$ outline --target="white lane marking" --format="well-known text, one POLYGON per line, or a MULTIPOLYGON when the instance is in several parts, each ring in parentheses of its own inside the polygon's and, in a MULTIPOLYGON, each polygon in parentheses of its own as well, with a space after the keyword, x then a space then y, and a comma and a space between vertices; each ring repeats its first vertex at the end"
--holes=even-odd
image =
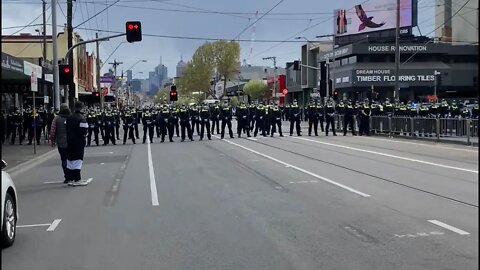
POLYGON ((46 231, 54 231, 58 225, 61 221, 61 219, 55 219, 52 223, 47 229, 46 231))
POLYGON ((106 163, 100 163, 100 165, 104 165, 106 163))
POLYGON ((318 183, 318 182, 317 180, 314 180, 310 181, 304 181, 292 182, 288 182, 291 184, 295 184, 310 183, 318 183))
POLYGON ((48 226, 51 226, 51 223, 47 224, 38 224, 22 225, 18 225, 15 227, 20 228, 36 227, 48 226))
POLYGON ((390 142, 394 142, 407 144, 424 146, 429 147, 439 148, 451 150, 455 150, 469 152, 478 152, 478 148, 477 150, 465 149, 461 148, 447 147, 436 144, 437 145, 425 144, 412 142, 408 142, 390 139, 384 139, 368 137, 362 137, 364 136, 360 137, 356 137, 359 139, 365 139, 381 141, 390 142))
POLYGON ((420 163, 434 166, 463 171, 474 173, 478 174, 478 171, 464 168, 457 167, 441 164, 431 162, 415 159, 408 158, 384 153, 368 150, 357 148, 341 145, 323 142, 318 141, 314 140, 297 137, 292 137, 292 138, 311 142, 342 148, 373 154, 389 157, 408 161, 420 163))
POLYGON ((249 140, 256 141, 259 139, 248 137, 246 138, 249 140))
POLYGON ((151 195, 152 205, 154 206, 158 206, 159 204, 157 190, 155 178, 153 163, 152 159, 151 148, 150 140, 148 140, 148 146, 147 144, 148 152, 148 157, 149 175, 150 181, 151 195))
POLYGON ((64 181, 46 181, 48 182, 43 182, 43 184, 51 184, 64 183, 64 181))
POLYGON ((468 235, 471 234, 467 232, 452 226, 445 223, 441 222, 437 220, 427 220, 430 222, 434 224, 444 228, 452 231, 458 234, 463 235, 468 235))
POLYGON ((90 153, 85 153, 89 155, 93 155, 108 154, 112 154, 115 152, 94 152, 90 153))
POLYGON ((228 140, 223 140, 226 142, 230 144, 251 152, 258 155, 271 160, 280 164, 287 166, 296 170, 304 173, 313 177, 329 183, 357 194, 364 197, 370 197, 371 195, 362 192, 352 188, 324 177, 291 164, 285 162, 265 154, 259 152, 249 148, 236 143, 232 142, 228 140))

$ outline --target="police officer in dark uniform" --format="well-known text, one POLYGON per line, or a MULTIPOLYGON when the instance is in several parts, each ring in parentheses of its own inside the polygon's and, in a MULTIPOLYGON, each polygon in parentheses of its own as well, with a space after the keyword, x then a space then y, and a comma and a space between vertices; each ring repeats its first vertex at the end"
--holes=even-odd
POLYGON ((172 120, 171 114, 171 110, 169 109, 168 105, 165 104, 161 109, 159 115, 160 117, 158 118, 159 120, 161 136, 161 143, 163 143, 168 132, 169 141, 173 143, 173 126, 171 122, 172 120))
POLYGON ((237 124, 237 130, 238 138, 242 137, 241 136, 242 131, 247 133, 247 137, 251 137, 250 134, 249 114, 249 110, 245 103, 243 101, 237 109, 236 108, 237 124))
POLYGON ((148 136, 150 140, 151 143, 153 143, 154 132, 155 126, 155 122, 151 113, 149 109, 145 108, 144 109, 142 115, 143 135, 143 144, 145 144, 147 136, 147 130, 148 132, 148 136))
POLYGON ((448 103, 445 99, 442 99, 440 106, 439 104, 438 113, 440 114, 440 118, 447 118, 449 115, 449 109, 450 107, 448 103))
MULTIPOLYGON (((232 116, 232 109, 227 102, 225 102, 221 109, 220 113, 220 117, 222 121, 221 134, 221 139, 225 138, 224 137, 225 131, 225 126, 228 126, 230 138, 234 139, 232 128, 232 122, 231 124, 232 116)), ((212 129, 213 131, 213 126, 212 129)))
POLYGON ((332 98, 330 97, 325 107, 326 125, 325 131, 326 135, 327 136, 328 136, 330 125, 332 129, 333 136, 337 136, 336 133, 335 126, 335 122, 334 122, 336 110, 334 103, 332 98))
POLYGON ((354 123, 354 105, 353 107, 352 102, 350 99, 348 100, 344 110, 344 114, 343 131, 343 136, 346 136, 347 132, 347 129, 348 125, 351 129, 353 137, 354 136, 356 136, 356 133, 354 123))
POLYGON ((118 140, 120 140, 119 134, 120 126, 120 115, 118 109, 114 108, 112 112, 113 119, 115 131, 117 141, 118 140))
POLYGON ((193 131, 191 130, 190 121, 190 117, 189 112, 186 106, 182 105, 179 109, 178 113, 180 121, 181 131, 181 142, 184 142, 186 136, 185 135, 185 130, 187 133, 188 137, 191 141, 195 141, 193 139, 193 131))
POLYGON ((306 114, 308 121, 309 126, 308 131, 308 136, 311 136, 312 130, 312 125, 314 130, 315 136, 318 136, 318 116, 317 107, 314 101, 312 101, 307 107, 307 112, 306 114))
POLYGON ((289 110, 290 116, 289 114, 290 128, 290 136, 294 135, 293 134, 293 132, 294 124, 295 124, 296 131, 298 136, 303 136, 301 135, 300 120, 300 109, 298 105, 296 99, 295 101, 294 99, 293 104, 290 105, 289 110))
POLYGON ((367 99, 366 98, 360 112, 360 126, 359 135, 361 136, 365 134, 365 135, 370 136, 370 129, 369 124, 371 113, 371 108, 369 104, 369 100, 367 99))
POLYGON ((473 107, 472 106, 471 117, 474 119, 478 119, 479 113, 479 107, 478 100, 475 100, 473 107))
POLYGON ((140 108, 138 108, 133 111, 135 112, 132 112, 132 116, 134 116, 135 120, 135 125, 134 123, 136 139, 139 139, 139 131, 138 126, 141 121, 141 116, 142 112, 140 108))
POLYGON ((450 117, 453 118, 458 118, 460 115, 460 109, 461 109, 459 105, 457 104, 456 100, 453 100, 453 101, 450 107, 450 117))
POLYGON ((199 129, 200 121, 200 116, 199 107, 195 104, 193 104, 190 109, 190 115, 192 128, 191 129, 192 136, 195 130, 196 129, 198 137, 200 134, 200 127, 199 129))
POLYGON ((88 126, 87 146, 90 146, 91 144, 92 133, 94 133, 94 140, 97 146, 99 146, 99 137, 98 135, 99 131, 97 115, 93 109, 88 112, 86 119, 88 126))
POLYGON ((249 127, 250 131, 254 131, 254 129, 256 122, 256 118, 257 120, 256 114, 257 110, 255 105, 254 104, 250 104, 248 108, 248 113, 249 127))
POLYGON ((113 145, 116 145, 115 132, 115 128, 116 124, 115 120, 115 115, 113 114, 111 109, 110 108, 105 111, 105 113, 103 118, 105 137, 103 146, 110 144, 108 143, 111 141, 113 145))
POLYGON ((19 109, 14 109, 7 122, 7 123, 10 127, 10 134, 11 142, 12 146, 15 142, 15 138, 18 131, 19 140, 19 144, 21 145, 24 139, 24 133, 22 129, 23 129, 24 123, 24 117, 21 113, 19 109))
POLYGON ((200 112, 200 122, 201 120, 200 126, 201 124, 200 139, 198 140, 202 141, 204 136, 205 128, 207 131, 207 137, 210 141, 211 140, 210 125, 211 114, 210 111, 209 107, 205 105, 206 106, 203 106, 200 112))
POLYGON ((126 144, 127 137, 127 133, 128 135, 132 140, 133 144, 135 144, 135 137, 134 130, 135 118, 129 110, 126 110, 124 114, 123 121, 123 129, 124 133, 123 140, 123 144, 126 144))
POLYGON ((219 104, 216 104, 211 107, 211 119, 212 123, 211 128, 211 134, 215 134, 215 126, 216 128, 216 134, 219 134, 220 126, 220 108, 219 104))
POLYGON ((179 130, 179 122, 178 113, 179 109, 172 105, 171 110, 171 120, 172 130, 172 134, 175 133, 177 137, 180 137, 179 130))
POLYGON ((160 138, 161 134, 161 126, 162 124, 160 118, 161 118, 160 113, 161 115, 161 109, 159 106, 155 106, 150 110, 152 121, 153 121, 153 125, 156 132, 157 138, 160 138))
POLYGON ((321 100, 319 100, 316 105, 317 111, 317 118, 319 122, 320 126, 321 132, 324 132, 324 128, 325 114, 325 110, 323 104, 321 100))
POLYGON ((265 116, 265 108, 264 104, 258 104, 255 110, 256 110, 255 117, 255 124, 254 137, 256 137, 258 133, 259 128, 260 129, 262 133, 262 136, 265 137, 266 135, 265 116))
POLYGON ((270 134, 270 135, 272 138, 277 131, 277 127, 278 128, 278 132, 281 138, 282 136, 283 138, 282 127, 282 112, 280 108, 276 105, 273 105, 270 115, 269 119, 271 127, 270 134))
POLYGON ((29 121, 30 125, 28 131, 28 137, 29 143, 27 144, 31 146, 34 136, 38 146, 40 143, 41 129, 43 120, 40 116, 36 110, 34 111, 28 111, 28 112, 30 116, 29 121))

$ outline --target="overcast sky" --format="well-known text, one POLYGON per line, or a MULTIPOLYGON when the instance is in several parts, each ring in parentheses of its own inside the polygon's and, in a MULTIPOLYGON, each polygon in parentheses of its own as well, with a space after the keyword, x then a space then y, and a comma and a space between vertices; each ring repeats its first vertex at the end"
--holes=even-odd
MULTIPOLYGON (((291 61, 300 57, 300 43, 283 43, 249 42, 253 38, 257 40, 287 40, 292 41, 294 36, 304 36, 311 40, 315 40, 315 36, 333 33, 333 10, 339 8, 349 8, 366 0, 282 0, 208 0, 121 0, 108 9, 75 30, 85 39, 93 39, 96 31, 79 28, 99 29, 103 31, 125 31, 125 21, 132 20, 142 21, 143 35, 143 42, 128 44, 123 36, 101 44, 101 59, 105 61, 110 54, 109 63, 115 59, 124 63, 118 67, 125 70, 143 58, 148 62, 136 65, 133 72, 137 78, 147 78, 149 72, 161 62, 167 66, 170 77, 176 76, 175 67, 181 56, 186 62, 190 59, 196 48, 206 41, 148 36, 153 35, 188 37, 233 39, 255 20, 255 11, 261 14, 267 12, 280 2, 270 13, 262 18, 253 26, 247 29, 240 35, 241 43, 241 60, 246 59, 248 64, 272 66, 272 61, 263 61, 261 57, 277 56, 277 65, 283 67, 287 61, 291 61), (209 13, 205 11, 214 11, 219 13, 209 13), (121 42, 119 49, 114 51, 121 42)), ((5 28, 25 25, 42 23, 41 11, 41 0, 2 0, 2 35, 12 34, 21 29, 20 33, 34 33, 41 26, 35 26, 24 28, 5 28)), ((75 0, 73 10, 73 25, 76 26, 117 0, 75 0)), ((434 8, 435 0, 419 0, 419 25, 423 35, 434 29, 434 8)), ((57 25, 63 25, 66 21, 66 0, 60 0, 57 9, 57 25)), ((47 23, 51 25, 51 0, 47 0, 47 23)), ((87 50, 94 52, 96 46, 90 45, 87 50)), ((106 32, 100 32, 100 36, 113 34, 106 32)), ((47 27, 47 33, 51 35, 51 27, 47 27)), ((105 65, 101 73, 108 71, 105 65)), ((393 1, 391 0, 367 0, 371 1, 393 1)), ((64 31, 62 27, 58 27, 58 32, 64 31)))

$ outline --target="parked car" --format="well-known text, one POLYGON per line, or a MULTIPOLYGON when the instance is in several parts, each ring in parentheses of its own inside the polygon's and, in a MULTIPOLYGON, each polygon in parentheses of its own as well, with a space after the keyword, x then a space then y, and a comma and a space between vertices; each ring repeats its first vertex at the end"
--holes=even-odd
POLYGON ((16 234, 16 229, 18 217, 18 198, 16 189, 14 184, 10 176, 4 169, 8 164, 3 160, 1 161, 2 179, 2 191, 1 198, 2 196, 1 215, 1 227, 0 239, 2 248, 9 247, 14 243, 16 234))

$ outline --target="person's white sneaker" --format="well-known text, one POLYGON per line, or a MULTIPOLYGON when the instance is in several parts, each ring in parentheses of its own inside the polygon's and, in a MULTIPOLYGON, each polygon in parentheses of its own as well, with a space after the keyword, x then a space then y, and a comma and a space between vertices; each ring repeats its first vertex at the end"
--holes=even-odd
POLYGON ((73 186, 84 186, 88 185, 88 182, 85 180, 78 180, 80 181, 73 182, 73 186))
POLYGON ((74 181, 68 181, 67 185, 70 186, 74 186, 74 181))

